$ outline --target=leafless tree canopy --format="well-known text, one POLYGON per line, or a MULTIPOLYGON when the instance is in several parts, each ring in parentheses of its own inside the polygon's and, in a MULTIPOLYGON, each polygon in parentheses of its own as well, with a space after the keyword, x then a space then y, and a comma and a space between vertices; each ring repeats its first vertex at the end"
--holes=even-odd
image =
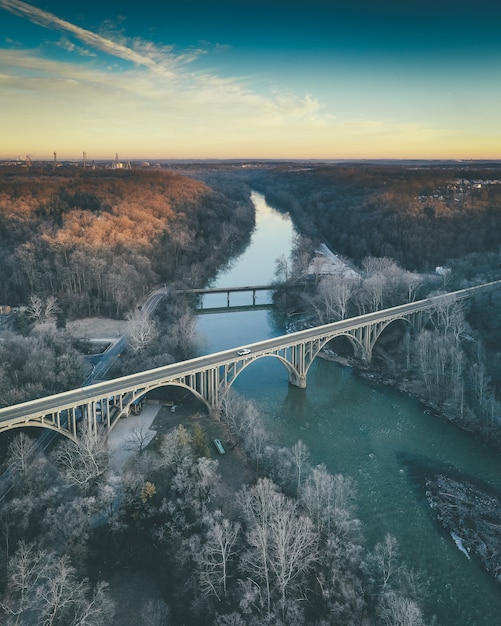
POLYGON ((53 460, 61 469, 66 479, 70 484, 78 487, 85 492, 93 488, 108 468, 108 456, 107 433, 105 429, 98 426, 96 430, 84 423, 81 427, 77 442, 65 440, 56 447, 53 453, 53 460))

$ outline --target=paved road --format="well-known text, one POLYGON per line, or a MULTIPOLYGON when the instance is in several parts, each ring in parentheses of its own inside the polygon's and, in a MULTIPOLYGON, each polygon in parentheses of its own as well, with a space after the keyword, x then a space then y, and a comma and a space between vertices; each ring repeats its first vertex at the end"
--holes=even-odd
MULTIPOLYGON (((0 409, 0 421, 20 419, 27 415, 41 415, 81 405, 91 400, 118 395, 146 387, 158 378, 174 378, 235 362, 242 359, 237 355, 239 348, 235 348, 162 367, 99 383, 51 396, 0 409)), ((435 307, 448 300, 461 300, 501 286, 501 280, 487 284, 402 305, 329 324, 273 338, 245 346, 251 350, 251 354, 248 358, 256 358, 275 349, 296 345, 302 341, 321 337, 331 333, 357 328, 376 322, 394 319, 399 316, 435 307)))

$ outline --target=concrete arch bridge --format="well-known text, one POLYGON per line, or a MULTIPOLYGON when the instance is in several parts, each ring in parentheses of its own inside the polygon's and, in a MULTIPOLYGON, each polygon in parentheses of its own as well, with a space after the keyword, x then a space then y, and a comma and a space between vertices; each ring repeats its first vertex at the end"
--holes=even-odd
POLYGON ((226 394, 239 374, 257 360, 266 357, 278 358, 287 370, 290 384, 306 388, 307 373, 314 359, 331 339, 344 335, 353 345, 356 357, 367 363, 371 361, 374 347, 383 330, 396 320, 403 320, 417 331, 423 328, 435 311, 440 308, 501 286, 501 280, 490 283, 402 305, 254 343, 245 347, 232 349, 173 364, 0 409, 0 431, 29 426, 54 430, 74 440, 78 437, 78 425, 82 420, 94 430, 100 422, 110 430, 121 417, 128 416, 132 405, 156 388, 171 385, 187 389, 204 402, 211 412, 217 413, 226 394))

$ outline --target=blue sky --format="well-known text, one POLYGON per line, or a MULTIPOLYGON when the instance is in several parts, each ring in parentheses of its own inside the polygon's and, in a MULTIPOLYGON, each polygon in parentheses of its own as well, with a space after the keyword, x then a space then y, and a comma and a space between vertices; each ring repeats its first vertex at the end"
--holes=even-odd
POLYGON ((0 0, 0 157, 50 158, 55 150, 61 158, 78 157, 85 150, 88 158, 113 158, 117 151, 121 158, 308 158, 331 159, 374 158, 501 158, 501 11, 485 0, 470 4, 445 0, 413 2, 380 1, 290 0, 121 1, 0 0))

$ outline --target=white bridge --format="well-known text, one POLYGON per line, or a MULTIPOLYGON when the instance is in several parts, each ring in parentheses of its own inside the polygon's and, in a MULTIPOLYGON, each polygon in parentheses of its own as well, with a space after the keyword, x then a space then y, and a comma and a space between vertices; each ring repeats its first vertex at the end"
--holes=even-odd
POLYGON ((290 384, 305 388, 309 368, 317 355, 334 337, 345 336, 353 344, 355 357, 370 364, 374 347, 383 330, 396 320, 404 320, 418 333, 438 308, 501 287, 501 280, 474 287, 414 302, 281 336, 245 346, 249 352, 241 355, 242 348, 236 348, 150 370, 0 409, 0 431, 30 426, 54 430, 76 441, 79 421, 84 420, 93 429, 100 422, 110 430, 120 418, 128 415, 132 405, 154 389, 165 386, 178 386, 189 390, 205 404, 211 412, 218 413, 225 395, 241 372, 257 360, 266 357, 277 358, 287 370, 290 384))

